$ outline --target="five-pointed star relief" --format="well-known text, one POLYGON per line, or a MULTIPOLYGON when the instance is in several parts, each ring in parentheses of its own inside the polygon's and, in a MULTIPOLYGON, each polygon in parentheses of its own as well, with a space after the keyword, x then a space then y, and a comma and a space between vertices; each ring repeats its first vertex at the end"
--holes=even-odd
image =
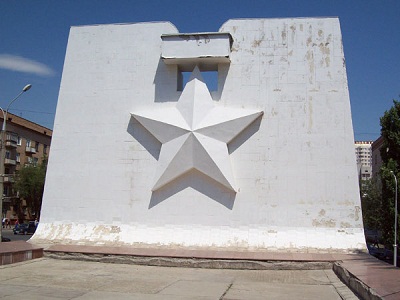
POLYGON ((197 66, 193 72, 180 97, 176 106, 167 108, 133 112, 132 116, 141 124, 157 139, 162 143, 155 179, 152 191, 157 190, 188 172, 194 169, 200 172, 231 190, 236 192, 235 182, 227 146, 233 139, 261 115, 262 111, 244 109, 230 108, 215 105, 197 66))

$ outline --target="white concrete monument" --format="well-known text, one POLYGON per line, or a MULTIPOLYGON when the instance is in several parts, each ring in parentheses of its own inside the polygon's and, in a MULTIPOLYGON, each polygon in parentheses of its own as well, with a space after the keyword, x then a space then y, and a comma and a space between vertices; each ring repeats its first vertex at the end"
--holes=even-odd
POLYGON ((288 19, 252 19, 227 21, 217 33, 180 34, 174 26, 167 22, 73 27, 70 33, 60 90, 40 224, 32 241, 46 243, 154 247, 174 247, 263 251, 349 251, 365 249, 357 176, 348 88, 339 22, 337 18, 288 19), (212 83, 210 73, 217 76, 212 83))

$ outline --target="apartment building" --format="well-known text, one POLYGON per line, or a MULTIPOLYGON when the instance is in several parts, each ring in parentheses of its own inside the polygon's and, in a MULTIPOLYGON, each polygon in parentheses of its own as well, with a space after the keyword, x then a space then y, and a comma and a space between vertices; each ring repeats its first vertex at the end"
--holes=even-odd
POLYGON ((372 141, 355 141, 355 150, 358 172, 359 176, 359 180, 367 180, 371 178, 372 176, 372 141))
POLYGON ((380 169, 382 165, 382 160, 381 156, 380 151, 383 146, 384 139, 381 135, 378 139, 373 142, 372 147, 372 175, 375 179, 376 178, 379 176, 380 169))
MULTIPOLYGON (((7 120, 5 146, 6 150, 4 168, 5 166, 4 181, 4 190, 2 199, 3 205, 2 217, 6 217, 13 223, 17 217, 16 213, 17 205, 21 205, 21 209, 24 211, 26 220, 34 218, 33 212, 28 210, 24 201, 20 202, 18 196, 13 188, 15 173, 26 164, 33 164, 40 163, 44 158, 49 156, 50 146, 52 134, 52 130, 13 114, 7 113, 7 120)), ((0 124, 3 124, 3 117, 0 113, 0 124)))

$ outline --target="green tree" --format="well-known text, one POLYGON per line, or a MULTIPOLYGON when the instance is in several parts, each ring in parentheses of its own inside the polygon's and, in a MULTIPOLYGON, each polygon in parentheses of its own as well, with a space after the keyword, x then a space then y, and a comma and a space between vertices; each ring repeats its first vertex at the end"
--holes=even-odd
POLYGON ((378 230, 381 228, 382 220, 381 218, 382 214, 381 207, 382 209, 382 200, 380 188, 379 184, 375 179, 366 180, 361 182, 360 189, 361 196, 363 215, 363 221, 365 228, 376 230, 378 230))
POLYGON ((31 212, 35 213, 38 219, 40 218, 40 214, 42 202, 47 164, 47 160, 45 159, 39 164, 27 164, 18 171, 14 188, 19 192, 19 197, 25 199, 27 207, 29 208, 31 212))
POLYGON ((394 105, 387 111, 385 111, 384 115, 380 118, 381 134, 384 140, 383 145, 381 149, 381 158, 384 163, 388 163, 390 159, 394 160, 399 166, 400 159, 400 101, 393 100, 394 105))
POLYGON ((388 244, 392 244, 394 239, 394 225, 393 227, 395 208, 395 183, 394 178, 391 172, 399 179, 400 171, 399 167, 400 165, 400 102, 393 99, 393 106, 380 118, 381 132, 384 141, 381 150, 382 166, 380 172, 382 187, 382 193, 381 216, 382 222, 381 227, 384 241, 388 244))

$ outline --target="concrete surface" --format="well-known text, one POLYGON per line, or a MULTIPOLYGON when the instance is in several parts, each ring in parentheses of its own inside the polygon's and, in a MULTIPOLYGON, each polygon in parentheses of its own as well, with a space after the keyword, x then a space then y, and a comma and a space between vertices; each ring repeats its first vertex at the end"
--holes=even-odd
MULTIPOLYGON (((120 247, 103 247, 68 245, 41 245, 45 249, 45 254, 48 259, 57 259, 77 261, 83 261, 95 263, 104 263, 104 267, 115 264, 126 264, 139 266, 155 267, 204 269, 214 269, 224 273, 223 269, 229 269, 227 273, 236 270, 245 272, 245 270, 260 271, 297 271, 327 271, 326 275, 334 283, 338 276, 342 282, 361 298, 370 300, 381 299, 389 300, 400 299, 400 270, 365 253, 351 254, 329 253, 274 253, 270 252, 258 253, 254 252, 210 251, 195 249, 176 249, 120 247), (330 273, 332 269, 336 276, 330 273)), ((9 247, 17 249, 16 254, 20 251, 23 244, 27 246, 25 250, 30 251, 32 244, 21 242, 0 243, 0 252, 9 247), (19 244, 12 247, 12 244, 19 244)), ((345 299, 344 292, 347 288, 340 284, 334 285, 343 299, 345 299)), ((234 292, 237 285, 231 290, 234 282, 231 282, 230 293, 234 292)), ((279 283, 279 273, 272 273, 275 277, 279 283)), ((287 294, 280 288, 281 295, 287 294)), ((231 299, 241 299, 235 296, 231 299)), ((257 289, 256 285, 250 289, 257 289)), ((247 283, 249 287, 253 283, 247 283)), ((307 289, 302 287, 301 291, 307 289)), ((237 291, 238 294, 244 291, 237 291)), ((50 264, 49 268, 53 268, 50 264)))
POLYGON ((336 276, 331 270, 226 270, 144 266, 64 260, 57 260, 49 258, 42 258, 34 260, 0 267, 0 299, 39 299, 43 300, 50 299, 164 299, 247 299, 322 299, 327 300, 358 299, 336 276))

